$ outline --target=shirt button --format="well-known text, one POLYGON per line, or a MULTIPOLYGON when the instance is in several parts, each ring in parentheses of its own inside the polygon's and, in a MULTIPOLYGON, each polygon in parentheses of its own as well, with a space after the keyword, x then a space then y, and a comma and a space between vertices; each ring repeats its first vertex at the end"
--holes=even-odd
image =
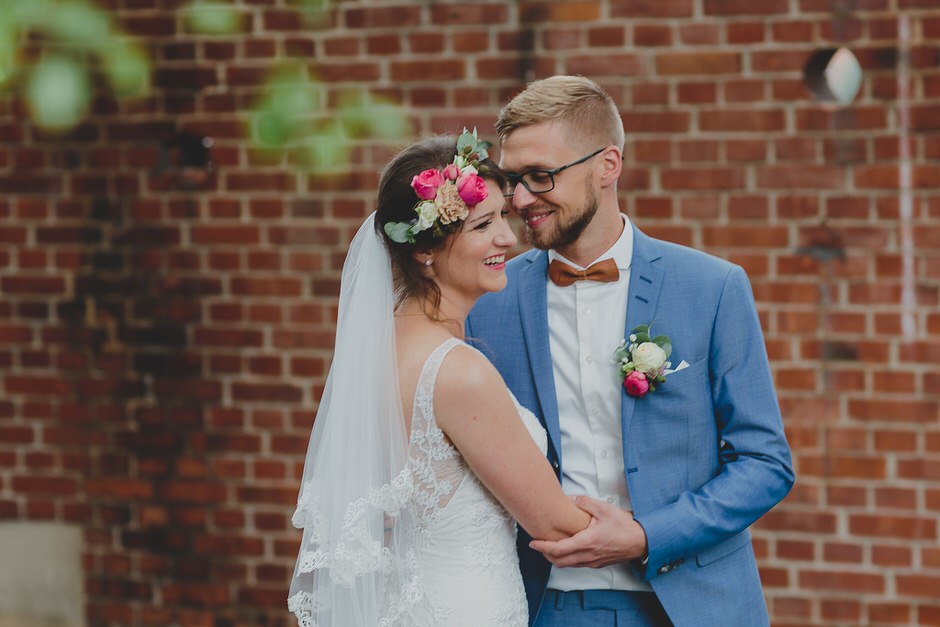
POLYGON ((586 307, 585 309, 584 307, 583 313, 586 315, 590 315, 592 312, 592 308, 590 307, 586 307))
POLYGON ((586 362, 590 364, 591 363, 593 363, 593 357, 591 356, 587 356, 585 359, 586 362))
POLYGON ((606 459, 609 458, 610 454, 609 450, 604 450, 602 453, 602 457, 606 459))
POLYGON ((613 504, 615 499, 613 498, 615 497, 607 497, 607 499, 606 499, 608 503, 613 504))
POLYGON ((596 406, 591 409, 591 414, 596 416, 600 414, 600 409, 596 406))

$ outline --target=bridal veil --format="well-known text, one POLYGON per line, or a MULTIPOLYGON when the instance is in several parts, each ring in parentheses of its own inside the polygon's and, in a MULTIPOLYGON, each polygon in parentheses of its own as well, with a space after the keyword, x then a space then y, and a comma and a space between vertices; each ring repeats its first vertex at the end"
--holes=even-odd
POLYGON ((292 523, 304 531, 287 604, 302 627, 389 627, 400 624, 419 625, 427 622, 426 601, 415 558, 416 518, 412 501, 412 480, 408 466, 408 441, 402 409, 396 358, 394 318, 395 297, 390 264, 385 245, 375 228, 374 212, 360 227, 350 247, 342 273, 334 356, 309 442, 301 488, 292 523))

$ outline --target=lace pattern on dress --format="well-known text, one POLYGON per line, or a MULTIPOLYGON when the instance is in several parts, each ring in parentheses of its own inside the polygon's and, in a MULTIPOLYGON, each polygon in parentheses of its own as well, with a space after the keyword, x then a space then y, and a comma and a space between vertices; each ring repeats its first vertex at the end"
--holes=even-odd
POLYGON ((515 545, 516 522, 472 472, 464 459, 436 423, 433 401, 437 376, 445 358, 454 347, 467 345, 459 339, 449 339, 429 355, 418 382, 413 412, 409 458, 415 482, 416 502, 419 506, 418 528, 423 540, 418 553, 429 547, 435 556, 444 551, 454 558, 449 568, 434 561, 425 565, 437 625, 468 627, 489 626, 526 627, 528 620, 527 603, 520 575, 515 545), (453 533, 455 519, 464 533, 458 539, 449 535, 442 537, 440 524, 453 533), (459 597, 469 596, 477 601, 468 603, 459 597), (484 603, 478 595, 482 588, 484 603))
POLYGON ((435 349, 427 359, 420 375, 415 395, 411 429, 409 460, 415 482, 415 500, 418 507, 419 524, 425 526, 432 523, 453 496, 468 471, 466 463, 436 424, 433 403, 433 393, 438 373, 445 357, 455 347, 464 343, 452 337, 435 349))

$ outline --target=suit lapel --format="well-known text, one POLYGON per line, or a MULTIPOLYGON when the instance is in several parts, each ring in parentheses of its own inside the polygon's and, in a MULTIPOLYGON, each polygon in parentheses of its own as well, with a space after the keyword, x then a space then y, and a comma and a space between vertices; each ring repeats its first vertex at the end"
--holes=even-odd
MULTIPOLYGON (((636 326, 647 325, 656 321, 657 307, 665 273, 654 264, 661 256, 654 241, 634 226, 634 237, 628 293, 627 310, 624 333, 626 339, 636 326)), ((622 427, 625 444, 633 416, 637 399, 629 395, 621 388, 621 413, 622 427)), ((653 333, 655 336, 656 328, 654 323, 653 333)))
POLYGON ((547 308, 547 293, 546 289, 548 257, 544 251, 532 251, 527 257, 529 265, 521 270, 519 276, 520 282, 518 299, 524 339, 537 395, 542 411, 541 416, 555 451, 560 451, 560 432, 558 414, 558 407, 554 382, 554 374, 550 349, 547 308))

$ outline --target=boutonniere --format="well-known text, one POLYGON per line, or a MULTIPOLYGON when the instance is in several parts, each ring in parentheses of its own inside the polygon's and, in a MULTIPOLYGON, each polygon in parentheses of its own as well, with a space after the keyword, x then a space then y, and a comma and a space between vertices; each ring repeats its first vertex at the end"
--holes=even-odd
POLYGON ((614 353, 614 360, 624 378, 623 384, 628 394, 635 397, 641 397, 656 389, 655 385, 663 383, 671 365, 668 359, 672 351, 671 341, 667 335, 650 336, 650 325, 640 325, 635 328, 627 340, 623 340, 614 353))

